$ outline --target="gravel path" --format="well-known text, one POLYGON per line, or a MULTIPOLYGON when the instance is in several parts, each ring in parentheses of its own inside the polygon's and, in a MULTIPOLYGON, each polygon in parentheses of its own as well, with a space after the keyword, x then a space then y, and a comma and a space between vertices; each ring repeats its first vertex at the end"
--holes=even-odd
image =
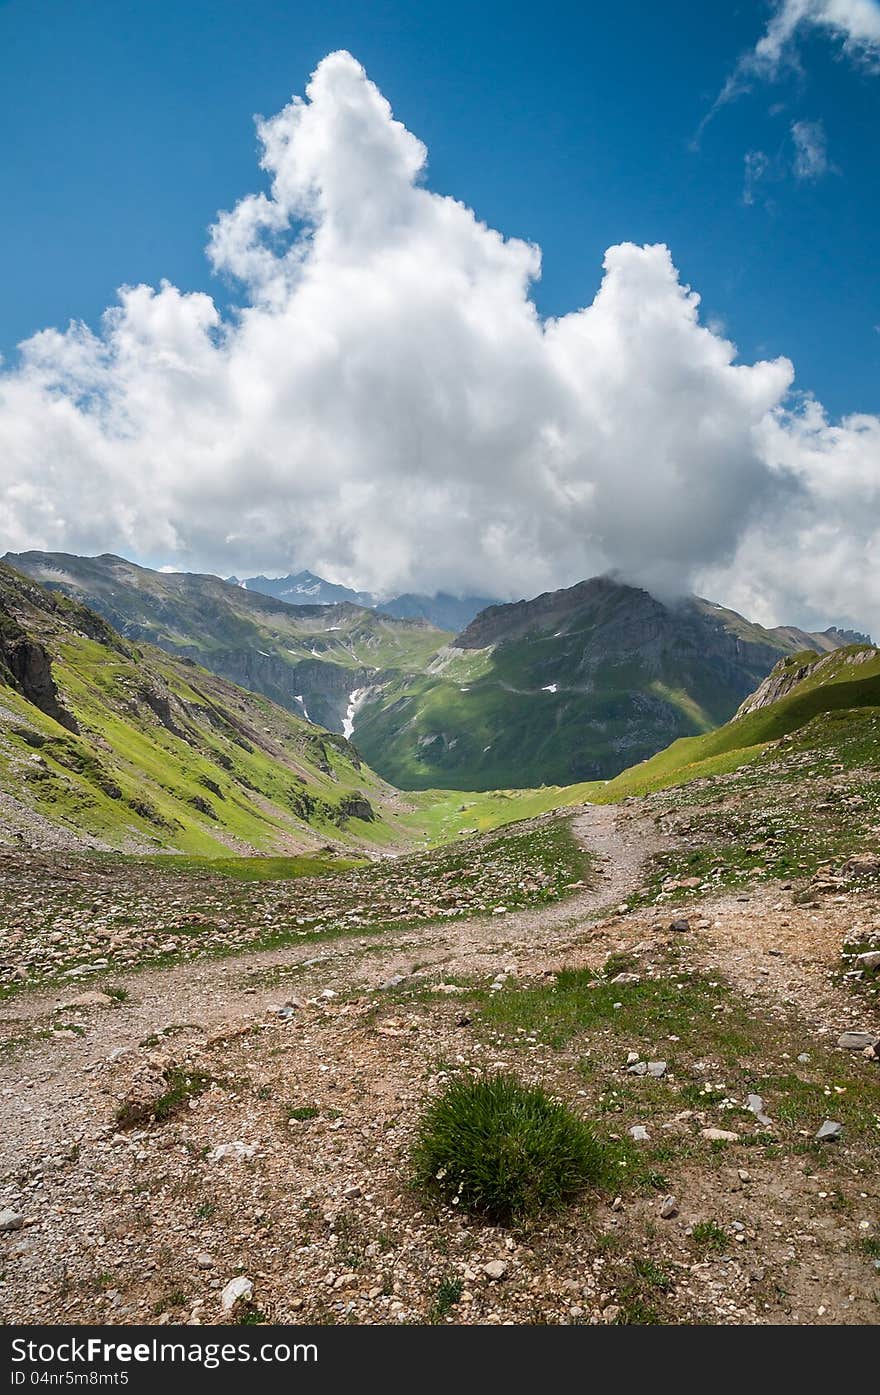
POLYGON ((82 992, 82 985, 24 993, 0 1007, 0 1021, 10 1036, 29 1040, 26 1048, 0 1067, 0 1089, 9 1098, 24 1092, 24 1099, 10 1112, 0 1145, 0 1173, 67 1141, 96 1108, 88 1078, 115 1052, 125 1051, 172 1026, 179 1044, 211 1034, 234 1022, 263 1019, 267 1010, 283 1001, 286 993, 267 981, 303 967, 296 977, 296 995, 309 997, 325 989, 373 988, 400 972, 409 973, 414 963, 442 967, 445 973, 474 972, 529 949, 555 950, 583 936, 583 924, 615 906, 636 888, 644 860, 659 844, 651 823, 612 806, 587 806, 571 823, 576 836, 595 859, 594 885, 554 905, 511 913, 412 928, 364 940, 352 935, 158 969, 143 969, 131 975, 114 975, 114 981, 126 985, 132 997, 112 1008, 83 1011, 84 1036, 35 1038, 31 1033, 43 1023, 50 1024, 57 1008, 82 992))

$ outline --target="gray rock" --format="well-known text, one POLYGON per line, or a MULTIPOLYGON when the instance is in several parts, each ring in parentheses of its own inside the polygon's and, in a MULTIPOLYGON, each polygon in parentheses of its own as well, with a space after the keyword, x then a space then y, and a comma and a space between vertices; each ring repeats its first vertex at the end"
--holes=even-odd
POLYGON ((862 1051, 867 1047, 874 1047, 880 1042, 880 1038, 872 1033, 861 1031, 848 1031, 841 1034, 837 1043, 838 1047, 851 1050, 862 1051))
POLYGON ((13 1232, 22 1229, 25 1217, 11 1208, 5 1208, 0 1213, 0 1232, 5 1233, 13 1232))
POLYGON ((639 1076, 646 1076, 648 1069, 647 1063, 643 1061, 638 1061, 626 1067, 629 1073, 639 1076))
POLYGON ((771 1121, 765 1112, 763 1098, 756 1094, 748 1094, 746 1101, 746 1108, 752 1112, 760 1123, 767 1127, 771 1126, 771 1121))
POLYGON ((630 1136, 635 1141, 649 1141, 650 1137, 646 1128, 641 1125, 634 1125, 629 1130, 630 1136))
POLYGON ((215 1267, 216 1262, 213 1256, 206 1252, 201 1252, 196 1257, 196 1263, 199 1268, 204 1269, 211 1269, 215 1267))
POLYGON ((380 985, 379 991, 387 991, 395 988, 406 981, 404 975, 397 974, 391 977, 380 985))
POLYGON ((238 1276, 227 1283, 221 1292, 221 1304, 224 1312, 231 1312, 241 1300, 249 1301, 253 1294, 253 1282, 245 1276, 238 1276))
POLYGON ((674 1217, 678 1214, 678 1208, 676 1199, 672 1194, 665 1196, 661 1203, 659 1211, 660 1217, 664 1219, 670 1219, 674 1217))
POLYGON ((838 1139, 842 1135, 843 1125, 839 1122, 826 1119, 822 1124, 815 1136, 816 1141, 833 1141, 838 1139))
POLYGON ((647 1062, 647 1072, 651 1077, 660 1078, 666 1074, 668 1063, 664 1060, 658 1060, 647 1062))
POLYGON ((690 922, 685 918, 677 918, 670 923, 669 928, 671 931, 678 932, 687 932, 690 928, 690 922))
POLYGON ((855 964, 866 970, 873 971, 880 969, 880 950, 873 950, 858 954, 855 959, 855 964))
POLYGON ((499 1280, 503 1278, 507 1271, 507 1264, 503 1261, 499 1260, 495 1260, 487 1263, 483 1266, 484 1272, 490 1279, 499 1280))

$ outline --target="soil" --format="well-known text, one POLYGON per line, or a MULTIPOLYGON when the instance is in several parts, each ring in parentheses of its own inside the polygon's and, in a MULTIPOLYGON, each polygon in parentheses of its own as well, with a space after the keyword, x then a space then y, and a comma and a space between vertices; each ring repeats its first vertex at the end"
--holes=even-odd
MULTIPOLYGON (((618 807, 585 807, 572 822, 577 837, 594 857, 592 884, 551 905, 408 927, 360 938, 354 933, 191 962, 23 992, 2 1004, 4 1126, 0 1147, 0 1204, 23 1216, 23 1228, 2 1235, 1 1309, 4 1322, 215 1323, 237 1321, 393 1323, 875 1323, 880 1315, 879 1116, 871 1117, 880 1067, 835 1046, 844 1029, 877 1030, 877 1012, 838 981, 840 950, 855 921, 880 924, 876 886, 801 906, 780 883, 690 900, 687 932, 673 931, 667 905, 629 910, 651 857, 668 845, 649 806, 632 800, 618 807), (543 1083, 595 1120, 599 1137, 626 1139, 630 1125, 642 1122, 665 1161, 656 1182, 621 1181, 523 1229, 504 1231, 427 1200, 409 1184, 407 1155, 422 1103, 456 1071, 503 1069, 543 1083), (658 1080, 634 1080, 626 1071, 627 1048, 673 1057, 678 1037, 628 1039, 626 1015, 556 1046, 542 1031, 492 1029, 482 1015, 492 994, 548 984, 561 968, 602 968, 610 954, 630 956, 644 984, 687 973, 723 979, 762 1031, 749 1061, 688 1057, 658 1080), (865 1088, 865 1128, 826 1146, 813 1144, 814 1122, 783 1115, 769 1091, 770 1127, 761 1131, 736 1098, 724 1109, 725 1071, 748 1070, 772 1081, 799 1070, 835 1119, 836 1092, 865 1088), (120 1101, 153 1098, 163 1083, 185 1083, 167 1116, 121 1127, 120 1101), (239 1273, 253 1281, 253 1299, 224 1312, 222 1288, 239 1273), (90 1006, 64 1007, 83 993, 117 985, 129 994, 90 1006), (733 1129, 737 1142, 706 1143, 702 1128, 733 1129), (713 1089, 686 1108, 703 1077, 713 1089), (668 1194, 675 1197, 673 1216, 659 1214, 668 1194), (492 1260, 504 1264, 500 1279, 485 1271, 492 1260)), ((295 898, 295 884, 276 883, 278 897, 295 898)))

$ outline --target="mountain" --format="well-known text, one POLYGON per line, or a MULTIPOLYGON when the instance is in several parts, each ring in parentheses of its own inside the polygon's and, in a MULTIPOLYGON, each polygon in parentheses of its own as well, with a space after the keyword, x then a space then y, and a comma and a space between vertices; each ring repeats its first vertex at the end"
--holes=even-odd
POLYGON ((373 593, 356 591, 324 580, 308 570, 279 578, 268 578, 262 575, 241 580, 234 576, 227 579, 229 583, 250 591, 270 596, 298 606, 348 603, 376 610, 398 618, 421 620, 440 629, 456 632, 469 624, 482 609, 497 604, 493 599, 474 596, 457 597, 440 591, 432 596, 409 593, 381 602, 373 593))
POLYGON ((350 731, 350 711, 357 691, 403 672, 419 671, 450 636, 420 619, 400 619, 347 603, 296 606, 209 575, 157 572, 109 554, 91 558, 33 551, 5 556, 6 563, 42 584, 82 602, 103 616, 123 637, 135 643, 148 642, 177 655, 193 658, 206 668, 336 732, 350 731))
POLYGON ((302 606, 348 603, 367 608, 376 608, 376 598, 369 593, 356 591, 346 587, 329 582, 309 571, 302 571, 296 574, 278 578, 269 578, 262 575, 241 580, 234 576, 227 579, 230 584, 284 601, 290 604, 302 606))
POLYGON ((811 648, 830 652, 846 641, 839 630, 812 636, 793 627, 766 629, 721 606, 693 597, 666 604, 642 590, 604 576, 524 602, 487 608, 418 675, 392 681, 365 694, 357 711, 357 746, 381 774, 403 788, 443 787, 481 790, 609 778, 681 737, 704 732, 729 719, 782 655, 811 648))
POLYGON ((123 639, 102 617, 66 596, 47 590, 0 562, 0 842, 55 847, 86 845, 136 851, 164 848, 209 855, 232 852, 307 852, 331 844, 358 849, 395 838, 387 814, 395 794, 370 770, 344 738, 317 729, 307 721, 212 674, 192 661, 123 639))

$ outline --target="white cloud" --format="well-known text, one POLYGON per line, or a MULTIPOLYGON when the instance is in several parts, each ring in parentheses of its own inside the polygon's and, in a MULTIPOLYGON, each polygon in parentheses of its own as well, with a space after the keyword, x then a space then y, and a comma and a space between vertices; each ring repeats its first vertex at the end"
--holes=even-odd
POLYGON ((855 64, 872 72, 880 72, 880 3, 876 0, 776 0, 774 11, 765 30, 753 48, 741 55, 712 106, 698 128, 696 143, 708 123, 720 108, 752 89, 756 81, 776 81, 785 69, 799 67, 799 41, 812 30, 825 34, 855 64))
POLYGON ((826 132, 821 121, 792 121, 791 137, 795 144, 795 178, 805 180, 818 180, 832 168, 828 157, 828 143, 826 139, 826 132))
POLYGON ((755 149, 747 152, 744 158, 744 171, 743 202, 748 205, 754 205, 757 194, 757 187, 767 176, 770 166, 770 162, 765 152, 759 149, 755 149))
MULTIPOLYGON (((36 335, 23 346, 22 364, 0 376, 0 528, 10 547, 119 552, 224 573, 304 567, 374 590, 447 589, 518 597, 610 568, 667 589, 711 583, 731 597, 759 584, 763 611, 793 620, 822 599, 809 551, 810 528, 833 528, 841 554, 851 539, 866 556, 876 554, 877 418, 857 418, 832 427, 817 406, 785 410, 794 371, 787 359, 739 365, 734 345, 699 321, 699 297, 681 283, 666 246, 609 248, 599 293, 585 309, 542 323, 529 294, 541 268, 538 248, 489 229, 467 207, 424 186, 425 152, 349 54, 325 58, 300 99, 259 127, 270 192, 248 197, 217 219, 208 249, 216 270, 242 283, 242 311, 224 319, 210 298, 170 286, 124 288, 96 334, 80 325, 36 335)), ((829 583, 827 615, 880 627, 880 567, 866 576, 846 563, 829 583)))
POLYGON ((830 171, 831 166, 828 157, 826 135, 821 121, 800 120, 792 123, 791 134, 795 149, 793 169, 797 179, 812 182, 817 180, 830 171))
POLYGON ((798 40, 811 28, 824 32, 854 61, 876 71, 880 62, 880 7, 875 0, 779 0, 765 31, 752 52, 743 62, 757 76, 775 78, 785 64, 793 61, 798 40))

